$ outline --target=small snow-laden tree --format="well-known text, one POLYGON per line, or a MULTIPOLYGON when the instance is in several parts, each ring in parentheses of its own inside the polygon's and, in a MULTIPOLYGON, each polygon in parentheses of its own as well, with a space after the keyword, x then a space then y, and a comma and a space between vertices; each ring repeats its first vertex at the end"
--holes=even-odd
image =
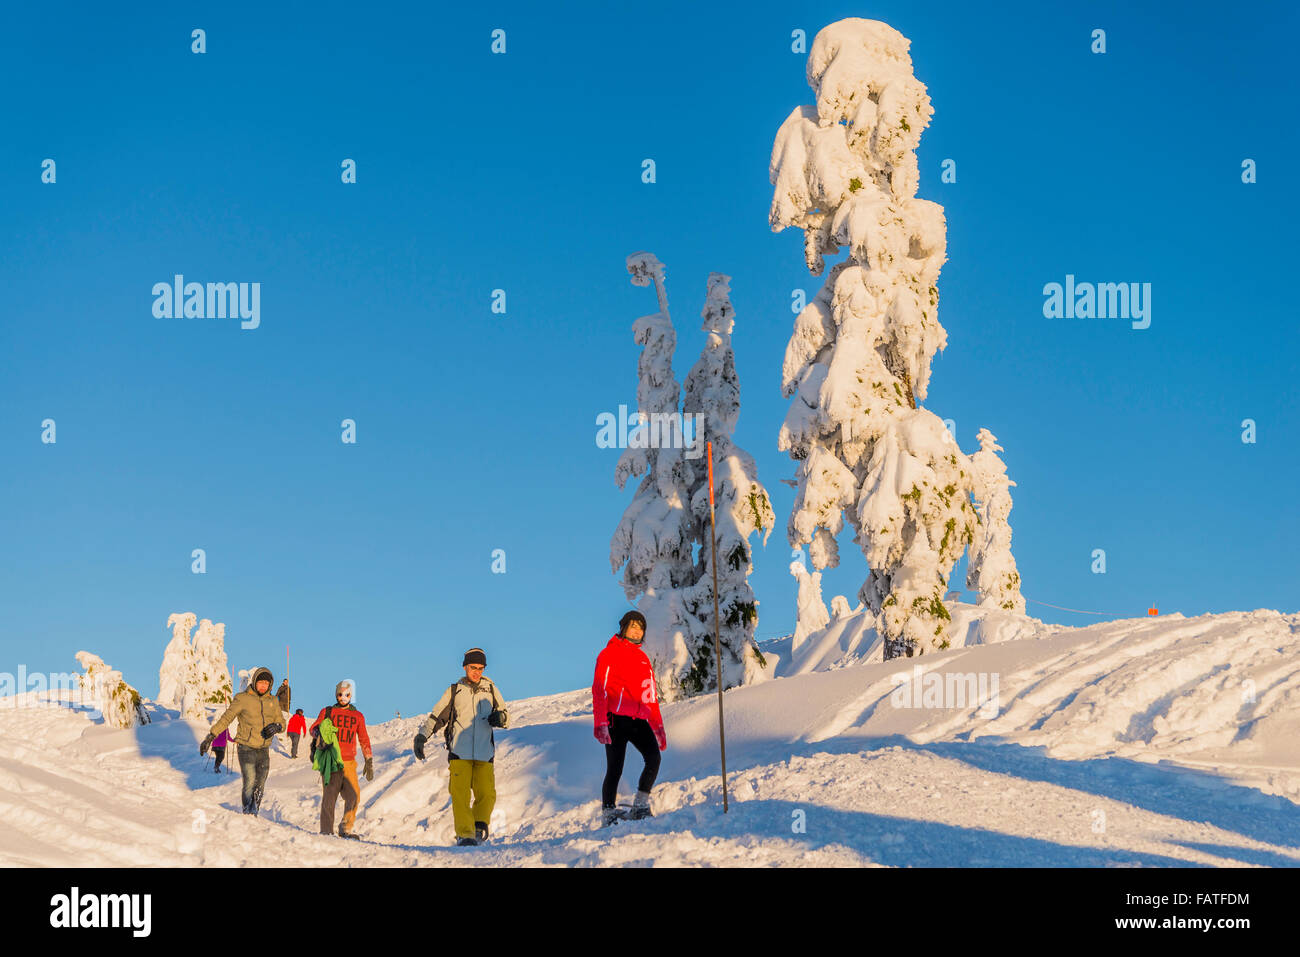
POLYGON ((1002 448, 988 429, 981 429, 978 434, 981 449, 970 457, 975 483, 975 493, 980 523, 969 552, 967 587, 977 593, 979 605, 988 605, 1021 613, 1025 613, 1025 601, 1020 591, 1020 576, 1010 547, 1011 533, 1009 514, 1012 507, 1010 488, 1017 484, 1009 479, 1005 464, 997 454, 1002 448))
POLYGON ((616 467, 616 483, 621 490, 629 478, 644 476, 612 537, 610 557, 613 572, 623 571, 623 589, 628 600, 635 602, 648 621, 643 648, 654 664, 662 693, 673 696, 672 678, 690 667, 693 623, 679 592, 695 583, 692 547, 694 533, 689 496, 694 471, 686 458, 679 407, 680 387, 671 368, 676 339, 668 307, 663 266, 651 253, 639 252, 626 258, 633 286, 655 286, 660 311, 640 318, 633 324, 634 341, 643 347, 638 364, 638 409, 640 424, 631 434, 616 467))
POLYGON ((199 624, 193 643, 194 661, 191 683, 200 709, 227 705, 234 696, 227 657, 224 648, 225 623, 213 624, 209 619, 202 619, 199 624))
POLYGON ((238 680, 238 692, 241 693, 250 687, 252 675, 256 669, 239 669, 237 674, 238 680))
POLYGON ((837 595, 832 598, 831 607, 831 615, 835 620, 846 618, 854 613, 847 598, 842 595, 837 595))
POLYGON ((692 662, 688 671, 678 676, 678 686, 688 695, 717 689, 717 658, 720 651, 723 690, 767 678, 766 664, 754 640, 759 607, 747 578, 753 570, 751 536, 761 532, 764 545, 776 522, 767 491, 759 481, 753 457, 733 441, 740 408, 740 388, 731 341, 735 314, 730 298, 730 276, 716 272, 709 274, 702 316, 706 340, 702 353, 686 378, 682 413, 695 421, 704 434, 694 436, 693 448, 704 449, 709 441, 713 446, 717 565, 718 653, 714 649, 714 591, 707 460, 696 459, 689 493, 696 541, 699 545, 695 586, 686 591, 685 605, 698 625, 688 638, 692 662))
POLYGON ((172 613, 167 620, 167 627, 172 630, 173 637, 165 648, 163 661, 159 673, 159 687, 158 704, 163 707, 184 710, 186 693, 194 671, 194 650, 191 638, 197 619, 193 613, 172 613))
POLYGON ((100 657, 85 651, 79 651, 75 657, 84 673, 78 677, 80 691, 84 699, 102 713, 106 726, 123 729, 151 723, 138 692, 123 680, 121 672, 111 668, 100 657))
POLYGON ((817 569, 839 564, 835 540, 847 516, 872 571, 858 594, 877 617, 888 658, 945 646, 943 588, 974 524, 969 463, 955 446, 933 447, 935 417, 916 406, 927 394, 933 356, 947 341, 937 317, 938 275, 947 255, 943 207, 915 196, 920 182, 915 150, 933 112, 925 87, 913 76, 907 39, 886 24, 852 17, 832 24, 816 35, 806 73, 817 102, 795 109, 777 132, 769 172, 774 189, 769 221, 774 232, 792 226, 804 230, 805 263, 815 276, 825 271, 824 255, 846 251, 846 258, 832 267, 823 286, 796 319, 783 367, 783 393, 793 400, 778 442, 796 461, 796 498, 787 530, 792 546, 807 544, 817 569), (916 489, 898 482, 916 477, 916 489))
POLYGON ((809 635, 827 626, 831 619, 827 611, 821 592, 821 571, 809 573, 803 561, 797 560, 790 563, 789 570, 798 582, 796 617, 796 626, 790 651, 794 652, 809 635))

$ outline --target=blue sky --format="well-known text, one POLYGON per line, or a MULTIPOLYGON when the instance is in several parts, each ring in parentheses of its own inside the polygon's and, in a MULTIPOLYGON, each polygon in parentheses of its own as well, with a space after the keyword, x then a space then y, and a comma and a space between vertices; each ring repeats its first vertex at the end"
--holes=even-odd
MULTIPOLYGON (((1294 112, 1295 7, 1131 9, 1131 5, 817 3, 783 4, 448 8, 315 5, 310 14, 239 4, 192 10, 157 4, 122 11, 39 4, 6 10, 1 34, 0 281, 5 294, 0 344, 0 671, 72 671, 77 650, 97 652, 153 696, 171 611, 224 621, 233 666, 282 668, 288 642, 297 702, 319 708, 342 675, 358 680, 358 703, 377 719, 429 708, 471 644, 487 648, 490 673, 511 698, 581 687, 626 604, 608 562, 609 539, 630 496, 612 481, 617 452, 595 446, 596 416, 636 402, 634 319, 655 310, 653 292, 629 285, 624 258, 647 249, 665 262, 682 378, 703 346, 699 315, 710 270, 731 274, 743 405, 737 434, 771 492, 780 526, 754 561, 762 638, 792 629, 794 588, 784 531, 793 465, 775 444, 786 407, 779 381, 794 288, 815 292, 797 232, 769 232, 767 163, 777 126, 812 95, 789 37, 851 15, 884 20, 905 34, 936 111, 920 147, 921 195, 946 207, 949 261, 941 274, 939 316, 949 332, 926 405, 956 425, 968 452, 980 426, 997 433, 1016 488, 1012 540, 1032 614, 1076 625, 1096 620, 1031 602, 1124 614, 1296 608, 1297 475, 1294 112), (244 332, 233 320, 155 319, 150 288, 179 272, 189 280, 261 282, 261 328, 244 332), (1152 324, 1043 318, 1043 285, 1066 278, 1152 283, 1152 324), (507 54, 489 52, 492 29, 506 29, 507 54), (343 418, 357 421, 357 445, 339 441, 343 418), (207 574, 190 573, 192 549, 206 549, 207 574), (357 160, 358 183, 339 182, 344 158, 357 160), (207 30, 207 53, 190 53, 193 28, 207 30), (57 421, 57 444, 40 443, 43 419, 57 421), (1106 30, 1107 53, 1090 53, 1092 29, 1106 30), (1244 158, 1258 163, 1258 183, 1240 182, 1244 158), (507 574, 490 573, 494 548, 506 550, 507 574), (57 183, 39 181, 44 158, 57 161, 57 183), (657 183, 641 183, 642 159, 656 160, 657 183), (1094 548, 1106 549, 1107 574, 1091 573, 1094 548), (1244 418, 1257 421, 1257 443, 1240 441, 1244 418), (957 182, 939 182, 943 160, 956 160, 957 182), (506 315, 490 311, 496 288, 507 291, 506 315)), ((825 593, 854 595, 867 571, 848 539, 825 593)))

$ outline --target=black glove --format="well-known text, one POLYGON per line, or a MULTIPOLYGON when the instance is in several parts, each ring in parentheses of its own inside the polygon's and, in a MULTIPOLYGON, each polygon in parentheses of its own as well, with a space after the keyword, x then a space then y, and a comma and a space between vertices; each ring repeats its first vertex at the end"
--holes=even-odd
POLYGON ((215 735, 209 733, 199 745, 199 752, 201 756, 205 756, 215 740, 215 735))
POLYGON ((277 723, 270 723, 263 728, 260 735, 265 739, 270 737, 283 731, 283 727, 277 723))
POLYGON ((416 735, 414 740, 413 749, 415 757, 422 761, 427 760, 424 751, 424 746, 427 740, 426 736, 421 733, 416 735))
POLYGON ((487 721, 490 726, 496 728, 503 728, 505 725, 505 716, 503 712, 499 710, 493 710, 488 716, 487 721))
POLYGON ((374 775, 372 758, 367 757, 364 764, 363 773, 367 781, 373 781, 373 777, 374 775))

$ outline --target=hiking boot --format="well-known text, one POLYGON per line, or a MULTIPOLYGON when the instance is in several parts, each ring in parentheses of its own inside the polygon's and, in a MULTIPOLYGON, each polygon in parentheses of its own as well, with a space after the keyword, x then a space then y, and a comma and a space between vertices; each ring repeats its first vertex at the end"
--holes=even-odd
POLYGON ((477 846, 479 843, 478 839, 474 837, 460 837, 457 841, 457 846, 477 846))
POLYGON ((485 822, 479 821, 475 821, 475 838, 478 843, 484 843, 488 837, 488 826, 485 822))
POLYGON ((337 832, 339 837, 347 839, 359 840, 358 836, 351 832, 346 830, 342 825, 340 825, 337 832))
POLYGON ((607 827, 611 826, 615 823, 626 818, 628 813, 626 809, 615 806, 602 806, 602 827, 607 827))
POLYGON ((650 796, 648 792, 638 791, 634 799, 632 807, 628 814, 629 820, 638 820, 653 817, 650 805, 650 796))

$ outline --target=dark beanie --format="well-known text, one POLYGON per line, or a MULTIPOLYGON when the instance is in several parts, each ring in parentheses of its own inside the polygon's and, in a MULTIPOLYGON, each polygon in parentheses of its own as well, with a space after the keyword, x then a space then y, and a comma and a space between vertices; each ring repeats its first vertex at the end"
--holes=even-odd
POLYGON ((642 628, 643 637, 647 629, 646 619, 639 611, 633 610, 624 614, 619 623, 620 627, 619 635, 625 638, 628 624, 633 621, 639 622, 642 628))
POLYGON ((462 665, 465 666, 475 664, 486 666, 486 657, 484 651, 480 648, 472 648, 465 653, 462 665))

